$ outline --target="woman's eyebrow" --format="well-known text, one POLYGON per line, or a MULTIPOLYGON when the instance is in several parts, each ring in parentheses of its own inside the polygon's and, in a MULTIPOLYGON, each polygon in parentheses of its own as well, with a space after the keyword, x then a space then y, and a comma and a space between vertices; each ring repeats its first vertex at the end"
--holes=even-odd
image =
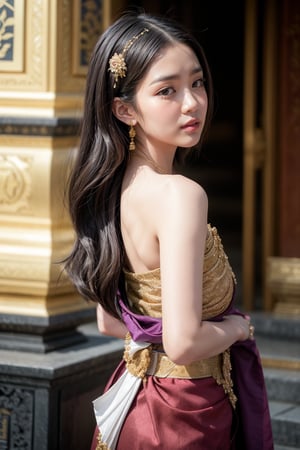
MULTIPOLYGON (((162 76, 155 79, 149 84, 152 85, 160 82, 169 81, 180 78, 180 75, 178 74, 169 74, 162 76)), ((190 73, 190 75, 194 75, 198 73, 203 73, 203 70, 201 66, 194 68, 190 73)))

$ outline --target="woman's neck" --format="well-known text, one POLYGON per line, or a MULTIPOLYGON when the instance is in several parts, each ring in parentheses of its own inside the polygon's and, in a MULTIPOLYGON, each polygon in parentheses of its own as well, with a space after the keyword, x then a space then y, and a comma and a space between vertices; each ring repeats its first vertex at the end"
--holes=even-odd
POLYGON ((130 158, 133 160, 137 160, 141 161, 144 165, 146 165, 156 172, 160 174, 172 174, 173 172, 173 159, 160 161, 157 161, 149 152, 139 148, 135 150, 130 153, 130 158))

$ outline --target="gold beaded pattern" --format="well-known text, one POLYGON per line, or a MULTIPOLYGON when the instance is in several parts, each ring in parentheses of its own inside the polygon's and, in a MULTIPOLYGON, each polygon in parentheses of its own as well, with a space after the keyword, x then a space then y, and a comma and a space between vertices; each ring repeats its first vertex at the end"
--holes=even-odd
POLYGON ((147 32, 149 32, 148 28, 144 28, 140 33, 136 35, 131 39, 127 42, 122 52, 120 53, 114 53, 114 55, 110 58, 108 71, 109 71, 113 74, 114 78, 114 83, 113 87, 116 88, 119 78, 124 78, 126 77, 127 67, 125 60, 125 56, 128 50, 133 44, 136 40, 142 36, 147 32))
POLYGON ((222 386, 224 390, 225 394, 227 394, 230 402, 233 408, 235 409, 237 400, 236 396, 233 389, 233 382, 231 378, 231 371, 232 369, 230 357, 230 349, 226 349, 222 354, 222 374, 216 368, 212 375, 215 380, 216 380, 217 384, 222 386))
POLYGON ((97 437, 97 445, 95 450, 110 450, 110 449, 107 444, 102 441, 102 436, 100 432, 100 430, 97 437))
POLYGON ((152 346, 147 347, 138 351, 131 356, 130 353, 130 346, 131 336, 128 331, 125 338, 125 348, 123 358, 126 363, 126 367, 129 373, 130 373, 136 377, 140 378, 145 379, 146 373, 150 363, 151 359, 152 350, 152 346))

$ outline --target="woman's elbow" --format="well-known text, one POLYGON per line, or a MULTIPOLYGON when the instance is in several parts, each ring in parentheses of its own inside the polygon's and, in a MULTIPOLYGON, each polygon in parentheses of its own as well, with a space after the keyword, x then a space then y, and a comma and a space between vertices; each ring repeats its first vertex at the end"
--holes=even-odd
POLYGON ((187 365, 195 360, 193 353, 193 342, 188 339, 175 339, 170 340, 165 338, 163 342, 164 350, 170 360, 174 363, 178 365, 187 365))

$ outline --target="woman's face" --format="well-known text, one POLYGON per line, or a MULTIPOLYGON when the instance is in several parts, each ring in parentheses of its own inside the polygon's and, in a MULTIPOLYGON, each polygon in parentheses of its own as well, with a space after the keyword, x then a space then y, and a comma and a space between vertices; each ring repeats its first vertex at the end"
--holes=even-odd
POLYGON ((194 52, 187 46, 183 44, 176 44, 165 49, 152 65, 146 75, 137 88, 135 100, 137 125, 136 127, 138 144, 145 148, 168 149, 173 150, 178 147, 188 148, 198 144, 204 126, 208 105, 207 94, 204 86, 202 69, 194 52))

